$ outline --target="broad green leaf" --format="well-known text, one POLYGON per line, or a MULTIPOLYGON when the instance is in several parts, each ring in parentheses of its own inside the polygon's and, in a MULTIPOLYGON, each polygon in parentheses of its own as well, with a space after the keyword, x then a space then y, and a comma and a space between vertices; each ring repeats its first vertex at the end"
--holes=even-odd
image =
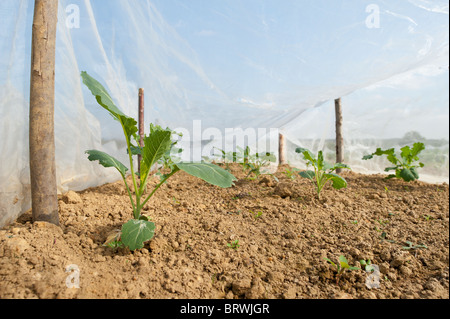
POLYGON ((219 167, 213 164, 207 163, 177 163, 176 166, 180 169, 191 175, 199 178, 213 185, 225 188, 231 187, 237 179, 230 173, 226 170, 219 167))
POLYGON ((400 149, 401 150, 401 154, 400 155, 406 163, 410 163, 411 159, 411 150, 409 146, 405 146, 400 149))
POLYGON ((425 147, 424 143, 423 143, 418 142, 413 144, 413 147, 411 151, 411 155, 415 157, 416 156, 423 150, 425 149, 425 147))
POLYGON ((418 156, 417 156, 425 147, 423 143, 417 142, 419 143, 414 143, 412 149, 408 146, 401 148, 401 155, 405 162, 409 165, 415 160, 418 160, 418 156))
POLYGON ((368 160, 373 158, 373 154, 371 154, 363 156, 362 160, 368 160))
POLYGON ((312 180, 315 178, 315 173, 313 171, 307 170, 308 171, 303 171, 299 172, 299 175, 304 178, 306 178, 312 180))
POLYGON ((125 223, 122 227, 122 231, 121 240, 123 244, 133 251, 134 250, 143 248, 143 243, 153 238, 155 229, 155 223, 144 220, 139 220, 133 219, 125 223))
POLYGON ((115 105, 112 99, 107 91, 97 80, 92 77, 86 72, 82 70, 81 75, 83 82, 88 88, 91 92, 96 98, 99 104, 107 110, 117 119, 121 115, 125 116, 115 105))
POLYGON ((410 168, 411 172, 415 178, 415 179, 419 179, 419 176, 415 167, 412 167, 410 168))
POLYGON ((416 180, 418 177, 418 175, 414 168, 409 169, 405 168, 400 171, 400 176, 404 181, 408 181, 407 182, 416 180))
POLYGON ((348 260, 342 255, 339 256, 339 261, 342 268, 350 268, 350 266, 348 264, 348 260))
POLYGON ((331 180, 332 182, 332 187, 336 189, 339 189, 347 187, 347 183, 345 179, 338 175, 334 173, 327 173, 329 174, 324 174, 324 176, 327 180, 331 180))
POLYGON ((171 131, 158 130, 153 132, 147 137, 145 137, 144 142, 145 146, 142 150, 143 161, 145 161, 148 168, 151 168, 166 152, 170 150, 172 144, 171 137, 171 131))
POLYGON ((81 75, 84 83, 95 97, 99 105, 106 109, 116 120, 120 122, 123 128, 125 134, 129 140, 131 136, 135 136, 138 130, 136 120, 123 114, 115 105, 112 99, 106 89, 96 80, 92 77, 86 72, 82 70, 81 75))
POLYGON ((372 155, 382 156, 383 155, 390 155, 394 154, 395 150, 394 148, 389 149, 385 150, 380 149, 382 148, 377 148, 377 149, 372 155))
POLYGON ((397 164, 398 160, 395 155, 395 149, 393 148, 386 150, 382 150, 381 148, 377 148, 377 150, 373 153, 371 155, 367 155, 363 157, 364 160, 369 159, 370 159, 375 155, 379 156, 386 155, 387 155, 388 162, 389 161, 394 164, 397 164))
MULTIPOLYGON (((326 170, 325 166, 326 166, 325 162, 324 161, 323 153, 324 152, 320 151, 318 153, 317 163, 317 167, 319 171, 326 170)), ((330 168, 332 167, 328 165, 329 169, 330 168)))
POLYGON ((388 155, 387 156, 387 160, 392 163, 395 164, 397 164, 399 161, 396 156, 395 153, 393 153, 388 155))
POLYGON ((300 148, 296 148, 295 152, 303 154, 305 160, 312 162, 310 163, 314 163, 317 161, 314 158, 313 154, 307 149, 299 147, 300 148))
POLYGON ((89 161, 94 161, 98 160, 101 165, 107 168, 109 167, 113 167, 117 169, 122 176, 123 177, 125 177, 126 171, 129 169, 119 161, 110 155, 106 153, 96 150, 89 150, 85 152, 90 155, 88 157, 89 161))

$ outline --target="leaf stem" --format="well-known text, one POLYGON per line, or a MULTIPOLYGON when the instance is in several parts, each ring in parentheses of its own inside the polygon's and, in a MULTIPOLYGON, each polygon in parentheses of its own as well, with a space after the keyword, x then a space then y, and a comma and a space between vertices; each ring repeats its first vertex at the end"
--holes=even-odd
POLYGON ((125 183, 129 192, 131 203, 132 201, 133 208, 133 216, 135 219, 139 219, 140 215, 141 206, 140 205, 140 197, 142 196, 138 188, 137 189, 137 184, 134 169, 132 155, 130 143, 130 136, 128 136, 128 135, 123 122, 121 120, 120 122, 121 124, 126 138, 130 167, 131 174, 136 197, 136 205, 133 204, 133 200, 132 200, 131 193, 125 180, 125 183))

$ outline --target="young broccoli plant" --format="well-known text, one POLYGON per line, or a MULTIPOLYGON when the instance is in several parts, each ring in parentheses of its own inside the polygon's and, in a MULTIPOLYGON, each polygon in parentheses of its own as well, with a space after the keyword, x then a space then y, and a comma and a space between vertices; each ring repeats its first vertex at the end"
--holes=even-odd
POLYGON ((337 169, 351 169, 347 164, 338 163, 331 165, 325 162, 322 151, 319 151, 316 159, 310 151, 304 148, 297 148, 295 152, 303 154, 305 161, 307 161, 307 166, 311 165, 314 169, 314 171, 310 170, 302 171, 299 174, 301 177, 306 178, 312 181, 315 185, 318 198, 320 201, 320 194, 322 190, 328 181, 332 181, 332 188, 339 189, 344 188, 348 185, 346 181, 343 177, 333 172, 337 169))
POLYGON ((123 225, 120 232, 111 239, 115 248, 121 243, 132 251, 143 247, 143 243, 151 239, 154 235, 155 225, 145 216, 141 214, 142 209, 158 189, 172 176, 181 170, 189 174, 202 179, 211 184, 224 188, 232 186, 236 178, 226 170, 209 163, 184 163, 171 156, 171 150, 175 143, 172 140, 173 131, 168 128, 163 129, 159 126, 151 125, 149 135, 144 137, 144 146, 140 147, 136 120, 123 114, 117 107, 108 93, 100 83, 83 71, 81 75, 84 83, 95 97, 99 105, 106 109, 114 119, 120 123, 125 137, 129 162, 129 168, 110 155, 99 150, 90 150, 86 151, 89 161, 98 161, 104 167, 114 167, 120 174, 127 189, 133 212, 133 218, 123 225), (151 169, 157 164, 164 166, 164 173, 160 173, 160 181, 148 195, 145 191, 148 182, 151 175, 151 169), (133 164, 133 157, 137 155, 141 155, 139 182, 133 164), (126 180, 127 172, 131 174, 134 195, 126 180))
POLYGON ((416 169, 416 168, 420 167, 424 167, 424 163, 418 162, 419 158, 418 156, 421 151, 425 149, 425 144, 418 142, 414 143, 412 148, 409 146, 405 146, 401 149, 400 158, 395 154, 395 150, 394 148, 383 150, 381 148, 377 148, 376 152, 365 156, 361 159, 366 160, 373 159, 373 156, 380 156, 387 155, 387 160, 396 166, 384 168, 386 172, 395 171, 395 174, 390 174, 385 178, 388 179, 395 178, 402 179, 407 182, 413 181, 420 178, 416 169))
POLYGON ((269 166, 271 162, 276 162, 276 157, 273 153, 269 152, 251 154, 251 151, 248 145, 245 149, 243 149, 237 145, 237 151, 231 152, 226 152, 223 150, 217 149, 222 153, 218 155, 225 164, 227 169, 229 169, 228 163, 236 163, 241 166, 243 172, 247 173, 246 178, 253 180, 258 179, 262 175, 270 175, 277 181, 279 180, 272 174, 268 173, 263 169, 268 166, 269 166))
POLYGON ((299 169, 295 168, 286 168, 284 172, 282 173, 288 178, 292 180, 294 180, 296 176, 296 173, 300 171, 299 169))
POLYGON ((278 179, 271 174, 266 172, 264 168, 270 165, 271 162, 275 162, 276 158, 274 154, 269 152, 259 153, 252 155, 249 154, 249 149, 247 146, 246 151, 248 156, 246 162, 247 172, 248 170, 247 178, 252 179, 258 179, 262 175, 270 175, 276 180, 278 179), (250 176, 253 174, 252 178, 250 176))
POLYGON ((339 255, 339 263, 337 264, 327 258, 324 258, 325 262, 326 261, 335 267, 336 269, 337 274, 336 275, 336 284, 338 284, 340 278, 346 269, 351 270, 360 270, 360 268, 351 266, 348 264, 348 260, 344 257, 346 256, 341 255, 340 257, 339 255))

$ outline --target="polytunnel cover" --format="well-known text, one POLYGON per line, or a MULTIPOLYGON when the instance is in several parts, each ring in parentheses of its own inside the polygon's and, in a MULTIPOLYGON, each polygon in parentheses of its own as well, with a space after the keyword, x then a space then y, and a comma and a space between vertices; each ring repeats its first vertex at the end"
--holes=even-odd
MULTIPOLYGON (((287 0, 280 1, 256 0, 241 1, 119 0, 101 1, 60 0, 59 5, 56 56, 55 136, 58 191, 80 190, 120 178, 113 169, 105 169, 87 160, 85 149, 101 149, 125 161, 125 152, 120 129, 81 83, 80 72, 85 70, 105 86, 122 112, 137 119, 138 88, 145 88, 145 128, 152 122, 183 132, 184 159, 196 161, 212 155, 213 148, 230 149, 247 144, 254 150, 261 149, 277 153, 279 132, 288 139, 288 162, 300 167, 304 164, 294 148, 303 146, 315 151, 322 149, 333 159, 334 119, 334 100, 341 97, 343 109, 343 132, 345 143, 345 161, 357 172, 381 172, 387 162, 382 160, 362 161, 362 156, 372 152, 378 147, 399 147, 420 140, 426 144, 421 180, 433 182, 448 182, 449 167, 448 54, 448 2, 419 0, 399 1, 309 1, 287 0)), ((31 206, 28 149, 28 121, 32 24, 34 4, 33 0, 2 0, 0 4, 0 112, 1 118, 0 227, 11 222, 31 206)))

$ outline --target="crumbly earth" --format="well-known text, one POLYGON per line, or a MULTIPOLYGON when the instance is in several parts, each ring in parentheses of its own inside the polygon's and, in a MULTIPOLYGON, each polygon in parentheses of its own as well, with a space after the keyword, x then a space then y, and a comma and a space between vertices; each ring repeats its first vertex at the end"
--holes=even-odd
MULTIPOLYGON (((318 199, 311 182, 299 177, 292 181, 283 174, 286 165, 277 170, 278 183, 270 176, 263 176, 256 180, 248 180, 237 165, 231 169, 239 180, 234 187, 226 189, 215 187, 182 172, 178 173, 159 189, 145 207, 144 212, 156 225, 155 237, 142 249, 132 252, 125 248, 114 250, 103 245, 107 237, 132 217, 130 202, 122 181, 78 192, 71 191, 59 197, 60 227, 41 222, 31 223, 31 212, 27 212, 14 223, 0 230, 0 298, 179 298, 198 299, 225 298, 230 299, 311 298, 318 299, 351 298, 390 299, 449 298, 449 186, 445 184, 427 184, 419 181, 408 183, 396 179, 386 180, 383 175, 362 175, 350 172, 341 173, 348 183, 347 189, 334 190, 329 184, 318 199), (364 270, 346 270, 338 278, 334 268, 324 258, 337 262, 339 255, 345 256, 351 266, 359 266, 359 260, 369 260, 379 268, 379 273, 368 273, 364 270), (237 240, 239 245, 235 250, 228 246, 237 240)), ((149 184, 148 192, 156 183, 156 179, 149 184)))

